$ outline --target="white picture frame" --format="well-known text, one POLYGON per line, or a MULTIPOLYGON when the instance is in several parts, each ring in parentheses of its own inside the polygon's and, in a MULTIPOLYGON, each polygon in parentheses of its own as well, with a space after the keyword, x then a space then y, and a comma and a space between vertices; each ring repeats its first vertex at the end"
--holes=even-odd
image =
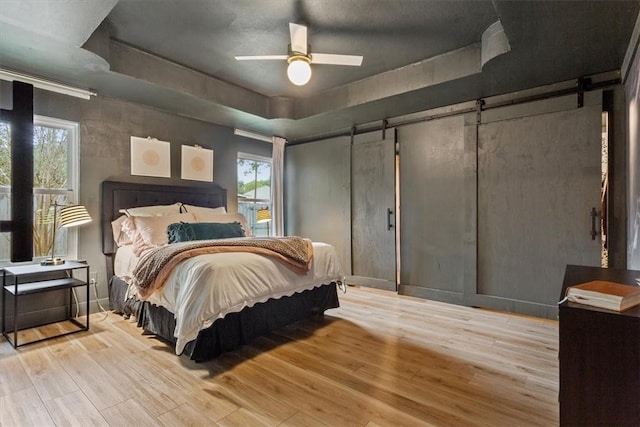
POLYGON ((213 150, 203 148, 199 146, 192 146, 182 145, 181 156, 181 179, 190 180, 213 182, 213 162, 214 154, 213 150))
POLYGON ((170 163, 170 143, 166 141, 160 141, 154 138, 144 138, 131 136, 130 145, 131 143, 131 175, 149 176, 170 178, 171 174, 170 163))

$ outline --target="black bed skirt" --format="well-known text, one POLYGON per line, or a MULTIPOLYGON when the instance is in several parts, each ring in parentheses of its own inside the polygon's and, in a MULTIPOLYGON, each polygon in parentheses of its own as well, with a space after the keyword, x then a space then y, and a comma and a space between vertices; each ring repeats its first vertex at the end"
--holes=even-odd
MULTIPOLYGON (((253 339, 290 324, 324 314, 325 310, 339 307, 336 283, 331 283, 285 297, 270 300, 248 307, 239 312, 227 314, 224 318, 216 320, 210 327, 201 331, 196 339, 186 345, 183 353, 196 361, 205 361, 216 357, 224 352, 233 350, 252 341, 253 339)), ((125 301, 127 283, 114 276, 109 284, 110 308, 115 311, 127 315, 135 315, 140 327, 175 345, 176 340, 173 334, 175 327, 174 315, 164 308, 132 299, 125 301)))

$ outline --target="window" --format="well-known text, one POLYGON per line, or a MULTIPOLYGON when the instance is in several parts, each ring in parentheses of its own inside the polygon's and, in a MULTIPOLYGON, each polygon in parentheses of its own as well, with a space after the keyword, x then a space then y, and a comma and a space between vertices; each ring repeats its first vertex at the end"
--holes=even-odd
MULTIPOLYGON (((61 205, 77 202, 79 158, 78 151, 78 123, 39 116, 34 116, 34 223, 33 228, 34 250, 34 259, 43 258, 51 255, 54 209, 54 203, 61 205)), ((11 177, 10 125, 5 122, 0 122, 0 219, 10 220, 11 177)), ((59 228, 56 234, 56 256, 76 257, 77 252, 77 234, 74 228, 59 228)), ((6 263, 10 258, 10 233, 0 233, 0 262, 6 263)))
POLYGON ((271 175, 272 163, 270 158, 243 153, 238 153, 237 168, 237 178, 238 212, 244 214, 251 229, 252 236, 267 236, 271 234, 271 175))

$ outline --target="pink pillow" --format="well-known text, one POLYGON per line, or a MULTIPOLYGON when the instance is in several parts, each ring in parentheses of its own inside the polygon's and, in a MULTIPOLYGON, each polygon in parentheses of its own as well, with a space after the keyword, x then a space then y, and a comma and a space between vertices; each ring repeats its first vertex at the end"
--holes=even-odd
POLYGON ((134 216, 127 218, 123 226, 128 228, 127 229, 130 234, 132 228, 135 230, 132 238, 134 254, 138 257, 145 250, 155 247, 162 246, 168 244, 167 228, 170 224, 183 222, 187 223, 196 222, 194 215, 190 213, 183 213, 181 214, 175 214, 155 216, 134 216))
POLYGON ((132 240, 128 234, 123 229, 123 224, 127 219, 127 215, 123 215, 111 222, 114 241, 118 247, 130 244, 132 244, 132 240))

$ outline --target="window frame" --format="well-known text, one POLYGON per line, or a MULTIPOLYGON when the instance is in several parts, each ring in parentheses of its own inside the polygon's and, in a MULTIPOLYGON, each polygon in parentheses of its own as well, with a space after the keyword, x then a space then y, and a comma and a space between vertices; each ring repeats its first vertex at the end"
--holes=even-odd
MULTIPOLYGON (((241 210, 241 205, 253 205, 253 208, 247 208, 255 212, 257 206, 266 206, 273 213, 273 202, 272 198, 273 194, 272 184, 273 174, 273 158, 244 152, 238 152, 236 162, 236 191, 237 191, 239 179, 238 170, 238 161, 243 160, 267 163, 270 165, 270 191, 268 199, 258 199, 239 197, 239 194, 236 194, 238 212, 243 213, 241 210)), ((262 230, 263 225, 255 222, 255 214, 252 216, 244 215, 251 230, 252 235, 256 235, 256 231, 260 228, 262 230)), ((271 231, 270 229, 271 225, 267 223, 263 226, 269 236, 271 231)))
MULTIPOLYGON (((253 154, 248 153, 238 152, 236 162, 240 160, 246 160, 250 161, 261 162, 270 164, 270 179, 272 179, 273 162, 272 158, 253 154)), ((249 202, 267 203, 270 207, 272 203, 272 191, 271 191, 268 199, 256 199, 242 198, 242 201, 249 202)), ((237 175, 236 184, 236 190, 238 181, 239 183, 239 178, 237 175)), ((239 194, 237 194, 238 203, 240 200, 239 194)), ((236 172, 237 170, 237 163, 236 164, 236 172)), ((271 183, 270 188, 271 190, 271 183)))
MULTIPOLYGON (((79 123, 62 119, 39 115, 34 115, 34 126, 47 127, 66 130, 69 134, 67 153, 67 189, 57 189, 33 188, 33 192, 34 196, 44 194, 63 195, 67 196, 68 203, 78 203, 80 179, 80 151, 79 153, 80 142, 79 123)), ((67 238, 67 254, 62 254, 65 258, 72 259, 77 259, 78 251, 78 232, 76 227, 70 227, 65 229, 67 238)), ((8 187, 0 187, 0 193, 10 194, 12 188, 8 187)), ((35 257, 31 262, 38 262, 48 257, 48 255, 35 257)), ((10 259, 0 260, 0 265, 7 265, 11 264, 10 259)))

